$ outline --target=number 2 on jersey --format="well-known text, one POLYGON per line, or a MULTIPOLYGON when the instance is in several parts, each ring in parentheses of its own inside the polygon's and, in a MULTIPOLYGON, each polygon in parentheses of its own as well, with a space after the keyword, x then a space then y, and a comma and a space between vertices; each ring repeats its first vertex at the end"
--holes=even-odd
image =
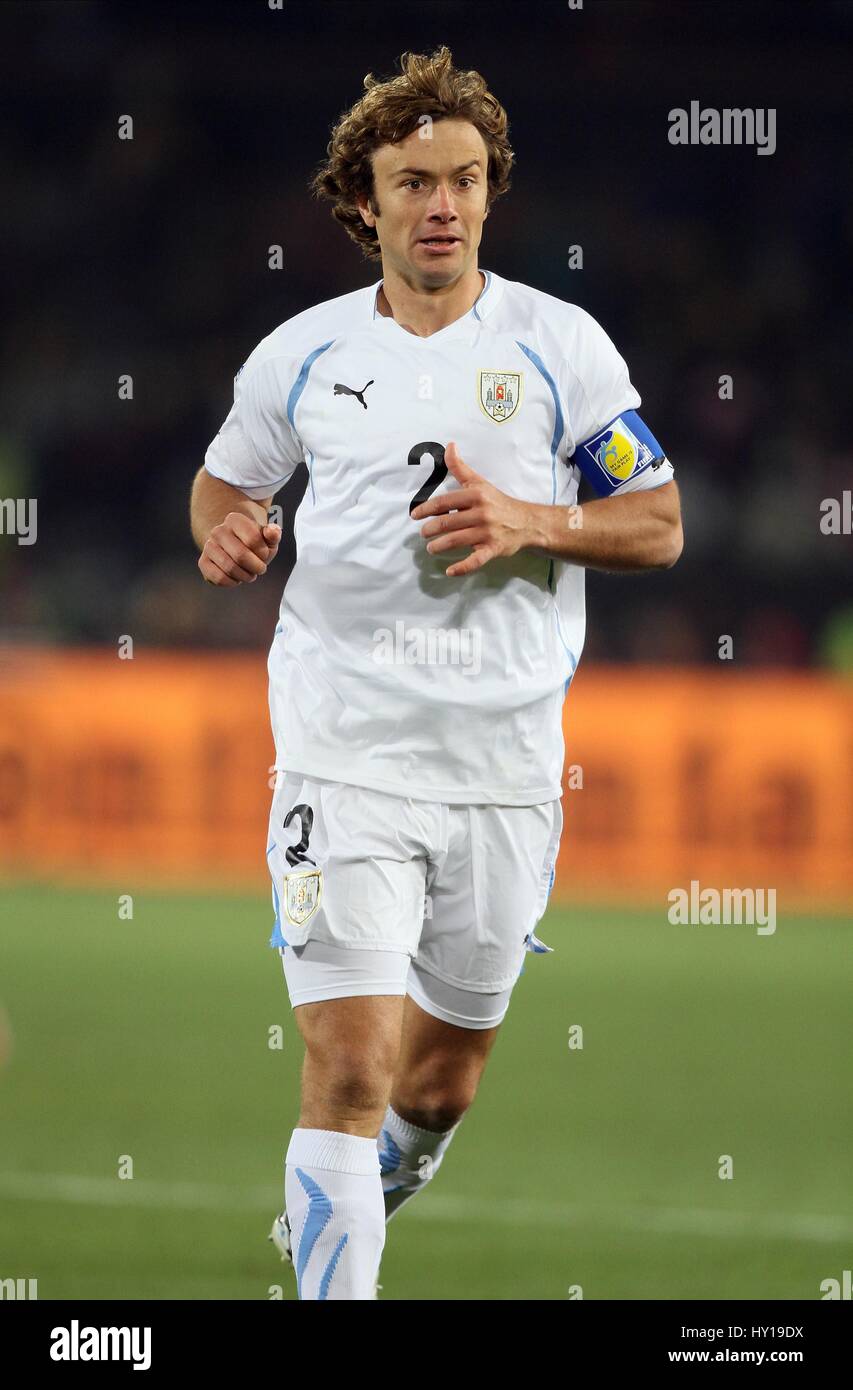
POLYGON ((447 475, 448 470, 444 461, 445 455, 445 448, 441 443, 427 441, 419 443, 412 447, 408 456, 408 465, 420 465, 425 454, 431 455, 434 462, 433 470, 429 477, 419 489, 410 501, 409 508, 410 513, 418 506, 425 502, 438 487, 447 475))

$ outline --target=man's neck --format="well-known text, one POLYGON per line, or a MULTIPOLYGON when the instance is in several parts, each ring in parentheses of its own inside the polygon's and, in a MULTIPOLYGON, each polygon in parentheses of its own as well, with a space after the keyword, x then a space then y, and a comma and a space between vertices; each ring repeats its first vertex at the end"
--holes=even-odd
POLYGON ((486 284, 485 273, 474 267, 471 273, 445 292, 437 291, 432 294, 420 294, 414 291, 398 276, 391 275, 390 281, 384 278, 377 293, 376 306, 379 315, 392 318, 415 336, 428 337, 467 314, 480 297, 486 284), (390 297, 386 292, 386 283, 390 284, 390 297))

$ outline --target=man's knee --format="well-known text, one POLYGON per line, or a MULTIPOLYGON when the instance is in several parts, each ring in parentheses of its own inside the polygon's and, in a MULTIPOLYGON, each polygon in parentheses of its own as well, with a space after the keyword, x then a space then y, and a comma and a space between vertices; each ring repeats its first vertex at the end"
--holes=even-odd
MULTIPOLYGON (((374 1116, 377 1128, 387 1104, 399 1052, 401 1010, 371 1007, 379 1000, 347 998, 305 1006, 296 1013, 302 1013, 299 1023, 305 1045, 305 1058, 302 1081, 303 1114, 309 1113, 318 1124, 317 1115, 346 1120, 374 1116)), ((325 1127, 336 1128, 334 1122, 325 1127)))
POLYGON ((401 1084, 397 1086, 391 1103, 401 1118, 422 1129, 439 1133, 447 1131, 460 1120, 472 1103, 476 1093, 476 1085, 472 1081, 467 1084, 457 1082, 444 1086, 415 1091, 405 1089, 405 1081, 401 1078, 401 1084))
POLYGON ((498 1025, 482 1029, 457 1027, 426 1012, 412 998, 407 998, 405 1021, 399 1064, 396 1073, 391 1102, 397 1114, 420 1128, 441 1133, 449 1129, 462 1117, 473 1102, 498 1031, 498 1025))
POLYGON ((357 1115, 383 1111, 390 1093, 392 1070, 371 1059, 360 1059, 345 1055, 336 1056, 324 1051, 319 1061, 308 1049, 303 1083, 304 1100, 313 1099, 346 1115, 357 1115))

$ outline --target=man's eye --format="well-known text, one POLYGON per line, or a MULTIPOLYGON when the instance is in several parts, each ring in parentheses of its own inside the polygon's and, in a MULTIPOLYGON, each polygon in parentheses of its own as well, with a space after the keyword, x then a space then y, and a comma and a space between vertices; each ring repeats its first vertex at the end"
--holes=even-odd
POLYGON ((420 184, 421 180, 417 179, 413 179, 406 182, 408 183, 404 186, 411 187, 415 184, 420 184))

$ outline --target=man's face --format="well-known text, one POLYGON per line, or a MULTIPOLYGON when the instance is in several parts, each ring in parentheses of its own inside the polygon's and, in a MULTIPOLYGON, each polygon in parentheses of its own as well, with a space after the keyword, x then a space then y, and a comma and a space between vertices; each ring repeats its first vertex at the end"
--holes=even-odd
POLYGON ((358 203, 366 224, 376 228, 385 268, 393 267, 407 281, 435 287, 453 283, 476 263, 486 210, 488 153, 484 140, 475 126, 463 120, 444 119, 422 125, 399 143, 383 145, 373 153, 374 189, 372 200, 358 203), (430 238, 444 239, 430 245, 430 238))

